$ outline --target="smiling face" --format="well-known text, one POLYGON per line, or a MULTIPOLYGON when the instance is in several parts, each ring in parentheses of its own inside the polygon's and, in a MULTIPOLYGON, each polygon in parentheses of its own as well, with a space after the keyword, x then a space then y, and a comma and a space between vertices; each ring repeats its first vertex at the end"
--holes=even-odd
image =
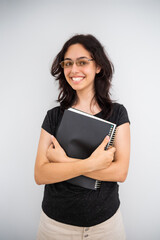
POLYGON ((92 59, 90 52, 89 52, 80 44, 75 44, 70 46, 64 56, 64 60, 66 59, 70 60, 69 59, 74 61, 74 64, 69 67, 65 68, 64 69, 64 74, 67 81, 72 88, 77 91, 83 91, 85 90, 94 92, 94 83, 95 75, 101 71, 99 70, 101 70, 99 66, 97 66, 94 60, 89 61, 86 59, 92 59), (78 60, 81 59, 81 63, 80 64, 76 64, 77 59, 78 60), (83 63, 83 59, 85 60, 86 64, 83 63))

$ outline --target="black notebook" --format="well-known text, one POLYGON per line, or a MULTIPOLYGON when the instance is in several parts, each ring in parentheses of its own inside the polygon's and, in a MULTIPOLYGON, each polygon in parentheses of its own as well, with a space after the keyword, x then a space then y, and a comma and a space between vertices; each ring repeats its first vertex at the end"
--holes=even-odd
MULTIPOLYGON (((115 134, 116 124, 107 121, 92 115, 73 108, 70 108, 66 110, 65 109, 62 119, 55 136, 63 149, 66 151, 67 156, 74 158, 82 159, 88 158, 96 148, 100 145, 104 138, 108 135, 110 136, 110 141, 107 145, 105 149, 110 145, 112 145, 114 136, 115 134)), ((86 188, 95 190, 100 187, 101 181, 97 180, 81 175, 77 177, 67 180, 69 183, 80 186, 86 188)))

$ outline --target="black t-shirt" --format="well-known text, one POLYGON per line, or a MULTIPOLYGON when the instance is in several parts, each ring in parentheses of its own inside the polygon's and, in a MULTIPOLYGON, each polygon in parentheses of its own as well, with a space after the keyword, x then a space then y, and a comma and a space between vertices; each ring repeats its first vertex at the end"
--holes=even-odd
MULTIPOLYGON (((57 221, 67 224, 84 227, 88 227, 96 225, 101 223, 105 221, 114 215, 118 208, 120 204, 119 196, 118 191, 118 186, 117 182, 112 182, 102 181, 100 189, 94 190, 87 189, 82 187, 71 184, 65 181, 57 183, 45 185, 44 196, 42 204, 42 208, 46 215, 51 218, 57 221)), ((55 107, 47 112, 47 114, 42 124, 42 128, 54 136, 63 115, 63 112, 60 107, 55 107)), ((114 123, 118 126, 127 122, 129 122, 128 114, 124 106, 117 103, 113 103, 113 111, 111 116, 107 120, 114 123)), ((102 119, 102 112, 94 115, 102 119)))

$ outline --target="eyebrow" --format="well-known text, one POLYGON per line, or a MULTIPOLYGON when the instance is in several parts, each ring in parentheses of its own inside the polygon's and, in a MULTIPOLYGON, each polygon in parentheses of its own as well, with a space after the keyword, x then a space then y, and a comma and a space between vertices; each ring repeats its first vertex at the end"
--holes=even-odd
MULTIPOLYGON (((88 57, 84 56, 77 58, 76 60, 87 58, 88 60, 88 57)), ((66 58, 63 60, 73 60, 70 58, 66 58)))

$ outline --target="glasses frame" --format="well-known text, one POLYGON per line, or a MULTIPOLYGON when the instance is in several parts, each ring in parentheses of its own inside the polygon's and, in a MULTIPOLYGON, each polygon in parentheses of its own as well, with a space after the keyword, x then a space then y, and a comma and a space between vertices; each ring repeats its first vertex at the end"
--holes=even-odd
POLYGON ((77 63, 79 60, 83 60, 84 59, 88 61, 94 61, 93 57, 92 59, 90 59, 86 57, 81 57, 79 58, 74 61, 71 59, 66 59, 60 62, 60 66, 64 69, 65 68, 71 68, 74 64, 75 62, 76 66, 80 67, 84 67, 82 66, 77 65, 77 63), (72 62, 72 65, 71 66, 63 67, 63 64, 66 60, 67 62, 67 60, 72 62))

